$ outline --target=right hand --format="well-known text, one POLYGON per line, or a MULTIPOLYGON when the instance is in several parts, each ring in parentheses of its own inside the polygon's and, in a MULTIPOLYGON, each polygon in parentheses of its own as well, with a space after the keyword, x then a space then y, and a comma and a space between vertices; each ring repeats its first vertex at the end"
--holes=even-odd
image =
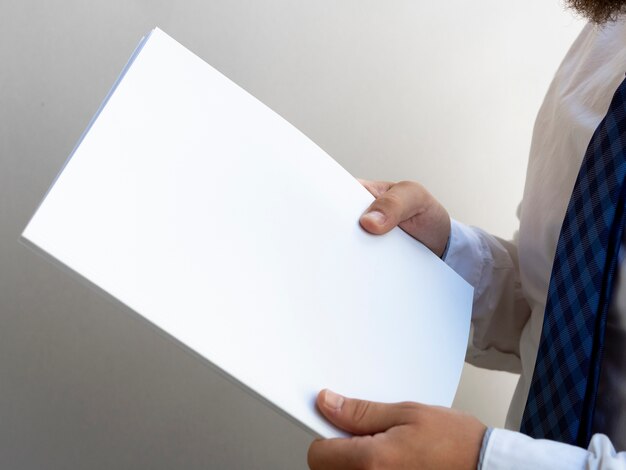
POLYGON ((394 470, 476 469, 486 426, 473 416, 451 409, 408 402, 388 404, 372 402, 344 397, 325 389, 317 397, 317 408, 332 424, 354 435, 348 438, 322 439, 314 440, 309 449, 307 461, 311 470, 320 470, 383 469, 394 470))
POLYGON ((405 181, 397 183, 377 182, 359 179, 360 182, 376 199, 360 218, 360 223, 363 228, 370 233, 380 235, 388 232, 397 225, 414 238, 422 243, 438 256, 442 256, 450 236, 451 226, 450 218, 446 210, 423 186, 416 182, 405 181))

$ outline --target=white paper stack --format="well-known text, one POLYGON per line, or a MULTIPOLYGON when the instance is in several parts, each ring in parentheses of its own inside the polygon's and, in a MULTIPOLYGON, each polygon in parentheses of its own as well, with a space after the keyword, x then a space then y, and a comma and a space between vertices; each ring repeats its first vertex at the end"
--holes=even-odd
POLYGON ((314 397, 325 386, 346 395, 386 402, 409 400, 450 406, 460 377, 468 334, 473 289, 433 254, 398 228, 384 236, 370 236, 358 225, 359 216, 374 199, 351 175, 289 123, 157 28, 144 38, 22 235, 31 244, 121 302, 226 373, 236 383, 265 399, 313 433, 327 437, 342 435, 315 412, 314 397))

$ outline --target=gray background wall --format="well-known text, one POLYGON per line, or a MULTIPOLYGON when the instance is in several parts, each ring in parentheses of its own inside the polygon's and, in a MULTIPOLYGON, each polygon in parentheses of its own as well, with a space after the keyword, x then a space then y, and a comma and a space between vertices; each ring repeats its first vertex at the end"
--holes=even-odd
MULTIPOLYGON (((431 189, 457 218, 509 238, 515 229, 515 207, 520 198, 534 115, 557 64, 581 25, 555 0, 492 0, 432 2, 417 0, 190 0, 186 1, 136 0, 80 1, 0 0, 0 469, 187 468, 304 468, 309 436, 211 371, 206 365, 131 317, 124 309, 100 297, 16 243, 19 234, 140 37, 156 24, 291 121, 356 176, 392 180, 417 179, 431 189)), ((501 425, 516 377, 467 368, 454 406, 473 412, 490 425, 501 425)))

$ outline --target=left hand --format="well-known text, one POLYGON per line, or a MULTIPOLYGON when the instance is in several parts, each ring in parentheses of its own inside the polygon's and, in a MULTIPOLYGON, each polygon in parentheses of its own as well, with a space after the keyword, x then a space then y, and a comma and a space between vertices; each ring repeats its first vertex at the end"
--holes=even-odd
POLYGON ((475 470, 486 427, 474 417, 451 409, 424 405, 409 402, 393 404, 385 404, 342 397, 325 389, 318 395, 317 406, 324 416, 338 427, 355 435, 356 437, 313 441, 308 453, 308 465, 313 470, 336 470, 398 469, 409 470, 426 469, 475 470))
POLYGON ((439 257, 443 256, 451 231, 451 221, 447 211, 421 184, 411 181, 404 181, 396 183, 362 180, 358 180, 376 199, 362 215, 360 219, 360 225, 368 232, 379 236, 398 226, 408 234, 422 243, 439 257))

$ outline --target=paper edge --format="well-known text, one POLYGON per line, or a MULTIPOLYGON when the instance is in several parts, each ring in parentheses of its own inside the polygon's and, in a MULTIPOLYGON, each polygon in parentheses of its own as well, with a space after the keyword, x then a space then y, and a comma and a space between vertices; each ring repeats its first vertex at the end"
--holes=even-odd
POLYGON ((71 151, 60 168, 42 197, 39 203, 21 232, 18 241, 25 237, 24 235, 36 215, 67 166, 82 143, 84 139, 114 93, 139 54, 149 39, 155 31, 161 31, 156 27, 142 37, 114 82, 110 88, 94 114, 91 118, 71 151))

